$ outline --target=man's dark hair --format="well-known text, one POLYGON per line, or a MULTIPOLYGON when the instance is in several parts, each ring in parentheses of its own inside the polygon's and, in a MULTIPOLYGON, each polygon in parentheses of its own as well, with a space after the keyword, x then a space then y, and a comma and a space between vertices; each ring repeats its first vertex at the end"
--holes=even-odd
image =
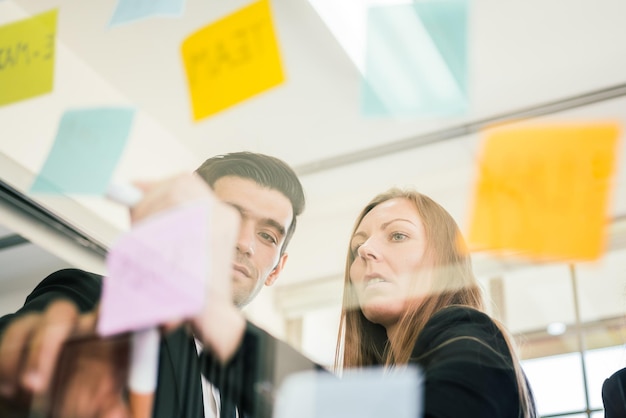
POLYGON ((294 170, 280 159, 262 154, 249 152, 234 152, 213 157, 206 160, 196 171, 212 188, 217 180, 226 176, 234 176, 252 180, 262 186, 279 191, 290 200, 293 212, 293 219, 287 231, 284 243, 281 249, 280 254, 284 252, 295 230, 297 217, 301 214, 305 206, 305 198, 302 186, 294 170))

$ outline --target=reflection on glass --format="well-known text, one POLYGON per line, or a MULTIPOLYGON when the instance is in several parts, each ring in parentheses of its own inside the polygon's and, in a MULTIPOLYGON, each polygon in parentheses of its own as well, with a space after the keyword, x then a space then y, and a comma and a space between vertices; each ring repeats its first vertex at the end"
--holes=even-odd
POLYGON ((589 390, 589 396, 590 408, 594 409, 603 407, 601 392, 604 380, 620 369, 626 366, 626 352, 623 346, 615 346, 605 348, 586 351, 585 357, 587 376, 587 383, 589 390))
POLYGON ((569 353, 565 354, 522 361, 522 366, 529 380, 534 393, 539 415, 557 414, 571 411, 582 410, 586 408, 580 353, 569 353))

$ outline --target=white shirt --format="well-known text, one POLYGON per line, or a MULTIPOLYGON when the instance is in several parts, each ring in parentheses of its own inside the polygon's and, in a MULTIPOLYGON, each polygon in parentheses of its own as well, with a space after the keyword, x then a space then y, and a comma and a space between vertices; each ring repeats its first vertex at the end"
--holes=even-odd
MULTIPOLYGON (((201 371, 201 379, 203 399, 204 413, 204 418, 220 418, 220 397, 219 390, 209 382, 201 371)), ((197 354, 200 355, 203 349, 202 343, 196 338, 194 338, 197 354)))

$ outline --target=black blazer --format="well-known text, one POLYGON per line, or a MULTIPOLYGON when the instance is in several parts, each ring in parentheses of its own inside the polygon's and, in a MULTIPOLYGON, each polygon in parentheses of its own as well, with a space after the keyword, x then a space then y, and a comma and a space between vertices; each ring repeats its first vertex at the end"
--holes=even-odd
MULTIPOLYGON (((520 400, 512 356, 503 334, 489 316, 472 308, 460 306, 450 306, 439 311, 426 323, 413 348, 411 362, 420 366, 425 376, 424 391, 425 417, 503 417, 517 418, 520 411, 520 400)), ((531 416, 536 416, 534 402, 531 398, 531 416)))
MULTIPOLYGON (((271 417, 273 401, 278 387, 286 376, 295 371, 320 368, 293 349, 248 322, 243 343, 227 365, 221 365, 205 352, 198 357, 193 338, 183 327, 161 339, 157 389, 154 408, 154 418, 202 418, 204 413, 200 372, 204 374, 210 382, 220 389, 222 418, 234 417, 235 407, 239 410, 240 417, 271 417)), ((42 281, 27 298, 23 307, 15 313, 0 318, 0 336, 11 320, 29 312, 43 311, 50 302, 61 299, 67 299, 75 303, 82 313, 92 310, 99 300, 102 286, 102 276, 76 269, 64 269, 51 274, 42 281)))
POLYGON ((605 412, 605 418, 621 418, 626 417, 626 367, 616 372, 604 381, 602 388, 602 396, 605 412))
MULTIPOLYGON (((519 400, 512 357, 502 334, 491 319, 483 313, 466 307, 448 307, 435 314, 425 326, 414 345, 411 362, 418 365, 424 374, 424 417, 519 417, 519 400)), ((248 322, 242 344, 228 364, 222 366, 207 353, 197 356, 193 339, 184 329, 179 329, 161 340, 158 386, 155 401, 154 414, 155 418, 203 418, 203 409, 200 371, 221 391, 221 418, 233 418, 236 406, 241 417, 270 418, 277 390, 286 376, 297 371, 322 369, 290 347, 248 322)), ((0 318, 0 333, 11 319, 26 312, 42 310, 51 301, 60 298, 69 298, 83 311, 91 310, 100 298, 101 276, 74 269, 57 271, 44 279, 28 297, 24 306, 17 313, 0 318)))

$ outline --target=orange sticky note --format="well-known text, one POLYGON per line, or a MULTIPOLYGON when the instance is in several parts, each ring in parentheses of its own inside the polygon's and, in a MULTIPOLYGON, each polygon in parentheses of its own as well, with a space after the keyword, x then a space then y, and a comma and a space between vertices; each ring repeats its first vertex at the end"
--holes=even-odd
POLYGON ((479 177, 476 184, 473 209, 468 240, 471 248, 522 253, 528 257, 546 260, 589 260, 598 258, 603 253, 612 176, 614 172, 616 147, 619 135, 619 127, 615 122, 614 123, 533 125, 523 127, 493 130, 486 136, 479 165, 479 177))
POLYGON ((182 55, 192 103, 193 117, 195 121, 205 118, 279 84, 285 80, 268 0, 261 0, 199 30, 188 37, 182 44, 182 55))
POLYGON ((0 27, 0 106, 27 99, 52 91, 55 54, 55 46, 57 19, 57 9, 0 27))

